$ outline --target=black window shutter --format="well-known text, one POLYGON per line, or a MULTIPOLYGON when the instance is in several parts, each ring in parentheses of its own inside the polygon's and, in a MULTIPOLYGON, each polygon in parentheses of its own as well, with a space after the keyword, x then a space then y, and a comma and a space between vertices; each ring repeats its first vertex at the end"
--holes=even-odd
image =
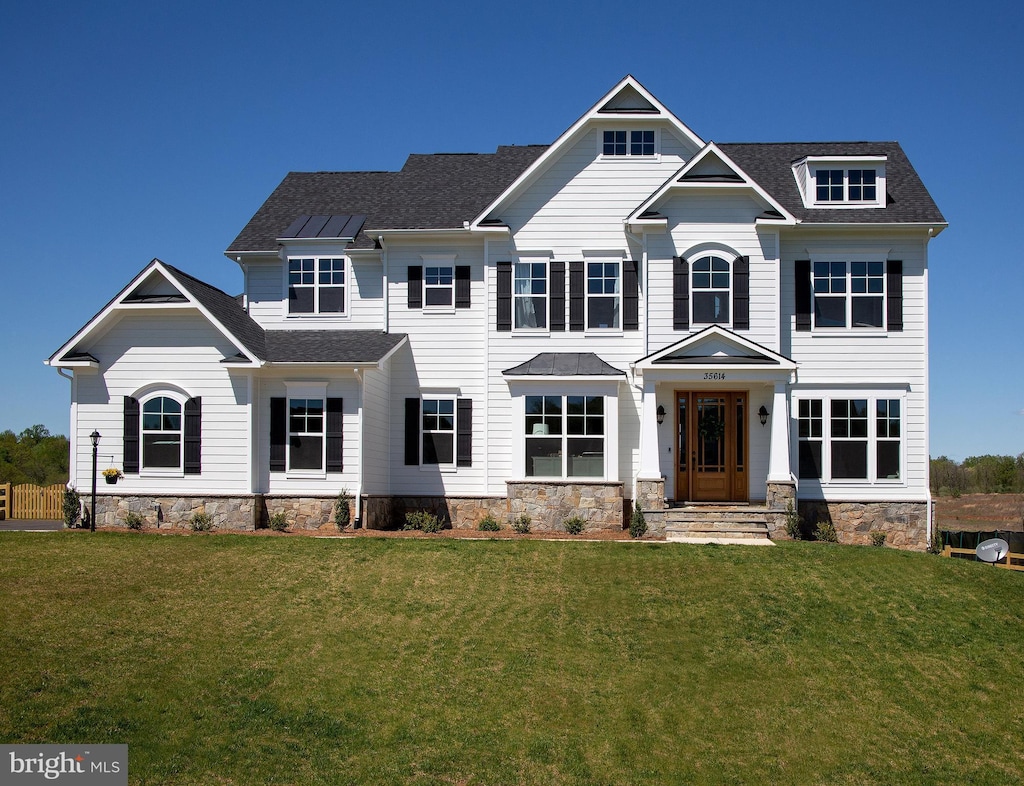
POLYGON ((738 330, 749 330, 749 256, 740 256, 733 262, 733 329, 738 330))
POLYGON ((639 330, 639 281, 638 262, 634 260, 626 260, 623 264, 622 291, 623 295, 623 330, 639 330))
POLYGON ((184 406, 184 474, 201 474, 201 397, 187 399, 184 406))
POLYGON ((420 437, 420 400, 416 398, 406 398, 405 403, 405 465, 419 465, 420 447, 419 441, 420 437))
POLYGON ((407 304, 409 309, 418 309, 422 308, 423 277, 423 270, 422 266, 408 266, 408 283, 407 304))
POLYGON ((902 285, 903 263, 898 260, 888 260, 887 265, 887 330, 892 331, 903 331, 903 289, 902 285))
POLYGON ((140 411, 138 399, 125 396, 124 401, 123 455, 124 473, 139 474, 139 453, 140 411))
POLYGON ((472 466, 472 399, 460 397, 457 401, 457 417, 456 421, 457 441, 457 466, 464 467, 472 466))
POLYGON ((343 472, 343 398, 327 398, 326 403, 326 466, 327 472, 343 472))
POLYGON ((549 277, 550 307, 549 323, 551 331, 565 331, 566 327, 565 306, 565 262, 551 261, 549 268, 549 277))
POLYGON ((471 266, 455 266, 455 308, 471 308, 471 266))
POLYGON ((585 315, 585 291, 584 265, 583 261, 570 261, 569 266, 569 325, 570 331, 584 331, 585 315))
POLYGON ((673 330, 689 330, 689 264, 687 260, 681 257, 673 257, 673 330))
POLYGON ((497 277, 496 330, 502 332, 512 331, 512 263, 508 261, 498 261, 497 266, 497 277))
POLYGON ((810 260, 796 260, 795 265, 795 295, 796 331, 811 331, 811 265, 810 260))
POLYGON ((285 398, 273 397, 270 401, 270 472, 284 472, 286 468, 287 428, 287 407, 285 398))

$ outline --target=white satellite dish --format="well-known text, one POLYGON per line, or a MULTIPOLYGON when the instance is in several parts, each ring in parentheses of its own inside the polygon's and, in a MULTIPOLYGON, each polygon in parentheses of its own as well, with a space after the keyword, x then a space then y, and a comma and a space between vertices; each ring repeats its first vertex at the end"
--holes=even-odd
POLYGON ((976 554, 977 558, 985 562, 994 563, 1003 560, 1009 551, 1009 545, 1006 540, 999 538, 991 538, 979 544, 976 549, 976 554))

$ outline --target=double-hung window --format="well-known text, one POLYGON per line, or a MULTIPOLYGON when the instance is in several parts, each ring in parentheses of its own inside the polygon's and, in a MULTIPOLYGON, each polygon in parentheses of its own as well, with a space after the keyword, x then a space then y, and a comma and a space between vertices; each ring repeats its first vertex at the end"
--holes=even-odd
POLYGON ((161 395, 145 401, 142 406, 142 461, 141 466, 145 469, 178 469, 182 467, 183 424, 181 403, 172 398, 161 395))
POLYGON ((324 465, 324 449, 325 419, 324 398, 289 398, 289 413, 288 440, 289 444, 288 457, 288 469, 293 470, 321 470, 324 465))
POLYGON ((455 466, 455 398, 424 398, 422 402, 422 465, 455 466))
POLYGON ((293 257, 288 259, 288 314, 344 314, 346 302, 346 260, 342 258, 293 257))
POLYGON ((587 329, 617 329, 621 328, 620 315, 621 293, 620 284, 622 266, 620 262, 587 262, 587 285, 586 290, 587 312, 587 329))
POLYGON ((454 303, 454 266, 425 266, 423 271, 424 287, 424 305, 428 308, 452 308, 454 303))
POLYGON ((901 480, 902 420, 903 401, 899 398, 835 397, 797 400, 799 478, 804 479, 818 479, 824 482, 874 482, 897 481, 901 480))
POLYGON ((547 270, 548 266, 546 262, 517 262, 514 266, 514 285, 513 292, 515 329, 543 329, 548 327, 548 285, 547 270))
POLYGON ((603 132, 602 143, 602 155, 610 157, 653 157, 656 151, 655 136, 655 130, 607 130, 603 132))
POLYGON ((726 259, 714 256, 707 256, 695 260, 691 265, 692 287, 691 299, 692 307, 692 324, 714 324, 727 325, 730 321, 730 306, 732 295, 731 285, 730 264, 726 259))
POLYGON ((604 475, 606 449, 605 406, 604 395, 527 395, 525 401, 526 477, 568 478, 583 477, 598 478, 604 475))
POLYGON ((886 279, 884 261, 814 261, 812 277, 814 328, 884 328, 885 283, 886 279))

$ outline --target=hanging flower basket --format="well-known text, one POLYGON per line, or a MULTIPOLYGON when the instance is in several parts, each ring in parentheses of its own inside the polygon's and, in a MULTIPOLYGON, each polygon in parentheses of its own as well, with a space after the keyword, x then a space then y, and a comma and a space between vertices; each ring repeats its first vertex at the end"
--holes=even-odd
POLYGON ((105 479, 106 483, 112 485, 117 483, 119 479, 123 477, 123 473, 118 468, 111 467, 102 471, 102 473, 105 479))

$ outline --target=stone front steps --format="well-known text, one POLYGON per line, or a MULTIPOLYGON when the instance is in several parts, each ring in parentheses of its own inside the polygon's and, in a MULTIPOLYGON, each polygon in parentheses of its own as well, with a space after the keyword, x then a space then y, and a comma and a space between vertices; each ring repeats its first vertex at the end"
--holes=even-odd
POLYGON ((767 507, 742 504, 689 504, 669 509, 665 512, 665 536, 667 541, 700 544, 774 545, 770 539, 767 523, 767 507))

